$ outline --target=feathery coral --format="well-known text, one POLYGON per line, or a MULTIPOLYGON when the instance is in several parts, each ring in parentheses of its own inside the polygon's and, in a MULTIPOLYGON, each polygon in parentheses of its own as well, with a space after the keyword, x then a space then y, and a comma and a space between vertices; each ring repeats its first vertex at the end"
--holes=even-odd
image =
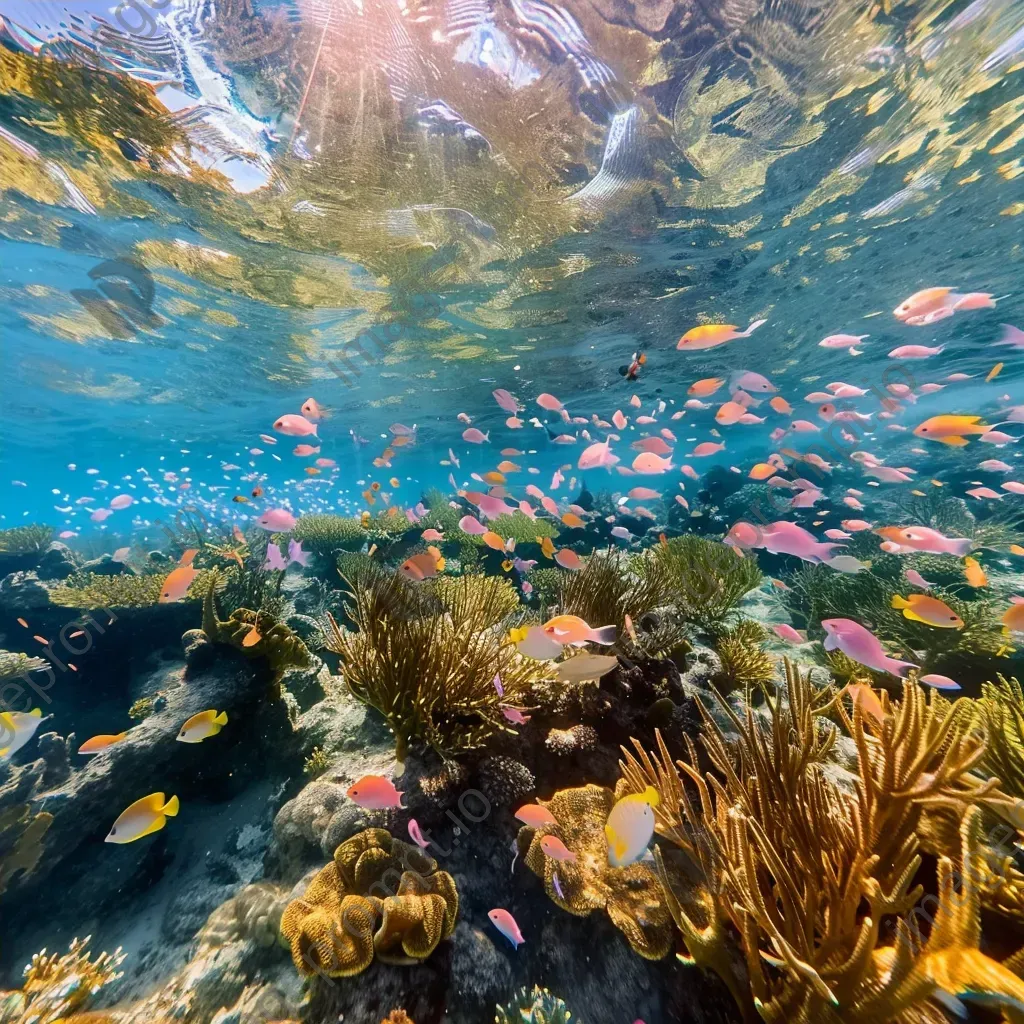
POLYGON ((34 554, 43 550, 50 541, 53 535, 53 527, 37 524, 21 526, 0 530, 0 555, 17 555, 34 554))
MULTIPOLYGON (((532 990, 522 988, 505 1007, 496 1007, 495 1024, 568 1024, 572 1015, 563 1001, 546 989, 534 985, 532 990)), ((575 1024, 583 1024, 578 1019, 575 1024)))

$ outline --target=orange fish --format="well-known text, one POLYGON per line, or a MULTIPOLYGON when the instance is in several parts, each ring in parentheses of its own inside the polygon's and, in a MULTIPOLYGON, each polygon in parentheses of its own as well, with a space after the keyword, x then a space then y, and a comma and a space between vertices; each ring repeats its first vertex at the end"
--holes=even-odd
POLYGON ((257 628, 253 626, 242 640, 242 646, 247 648, 252 647, 259 643, 262 637, 257 628))
POLYGON ((1010 606, 1002 616, 1001 621, 1004 627, 1007 632, 1013 632, 1024 633, 1024 598, 1020 597, 1012 597, 1010 606))
POLYGON ((251 496, 254 498, 258 498, 262 496, 264 492, 262 486, 257 486, 251 490, 251 496))
POLYGON ((396 448, 403 447, 412 443, 412 438, 406 435, 402 435, 394 438, 391 442, 391 447, 396 448))
POLYGON ((574 513, 570 512, 567 512, 562 515, 561 520, 565 525, 571 528, 583 528, 587 525, 584 520, 574 513))
POLYGON ((438 575, 437 560, 431 553, 423 553, 412 556, 403 563, 399 571, 405 578, 416 581, 421 581, 438 575))
POLYGON ((790 415, 794 412, 790 403, 780 396, 776 396, 769 400, 770 407, 775 411, 784 415, 790 415))
POLYGON ((696 397, 707 397, 712 395, 724 385, 725 379, 716 377, 698 380, 687 389, 687 394, 696 397))
POLYGON ((536 537, 537 542, 541 545, 541 549, 544 556, 549 559, 553 558, 555 553, 555 549, 552 541, 550 537, 536 537))
POLYGON ((887 717, 885 710, 874 690, 866 684, 857 682, 848 684, 846 688, 850 694, 852 702, 860 707, 861 713, 872 718, 880 725, 884 723, 887 717))
POLYGON ((376 499, 370 489, 362 491, 362 495, 369 505, 372 506, 376 504, 376 499))
POLYGON ((757 463, 750 471, 748 475, 750 479, 761 481, 769 478, 774 475, 777 471, 776 467, 768 463, 757 463))
POLYGON ((519 472, 521 468, 519 465, 506 459, 499 463, 497 469, 503 473, 508 473, 519 472))
POLYGON ((507 479, 502 473, 495 471, 488 471, 482 474, 484 480, 488 483, 498 485, 506 483, 507 479))
POLYGON ((677 350, 689 350, 693 351, 710 349, 739 338, 747 338, 760 326, 764 324, 766 320, 755 320, 745 331, 739 331, 735 325, 721 324, 707 324, 698 326, 687 331, 679 340, 677 344, 677 350))
POLYGON ((16 621, 24 628, 29 628, 27 621, 19 617, 16 621))
POLYGON ((84 743, 78 750, 79 755, 92 755, 100 753, 124 739, 127 734, 125 731, 115 735, 98 735, 91 738, 84 743))
POLYGON ((182 567, 187 567, 191 565, 199 549, 195 548, 189 548, 184 551, 177 564, 182 567))
POLYGON ((497 534, 492 531, 487 531, 481 537, 482 541, 489 547, 494 550, 501 552, 505 552, 506 548, 505 541, 497 534))
POLYGON ((561 567, 571 570, 578 570, 582 568, 582 563, 578 555, 572 549, 564 548, 557 551, 554 555, 554 559, 561 567))
POLYGON ((964 572, 967 583, 974 588, 980 588, 988 585, 988 578, 979 562, 975 558, 969 557, 964 558, 964 572))
MULTIPOLYGON (((1017 544, 1010 544, 1009 551, 1013 554, 1020 556, 1024 556, 1024 546, 1017 544)), ((23 622, 20 619, 19 622, 23 622)))
POLYGON ((314 467, 305 467, 304 472, 308 475, 313 476, 321 474, 321 469, 314 467))
POLYGON ((197 575, 197 571, 189 566, 182 566, 173 570, 164 581, 158 603, 170 603, 178 601, 185 597, 191 584, 197 575))
POLYGON ((396 477, 392 477, 389 482, 391 487, 398 488, 400 485, 400 480, 396 477))

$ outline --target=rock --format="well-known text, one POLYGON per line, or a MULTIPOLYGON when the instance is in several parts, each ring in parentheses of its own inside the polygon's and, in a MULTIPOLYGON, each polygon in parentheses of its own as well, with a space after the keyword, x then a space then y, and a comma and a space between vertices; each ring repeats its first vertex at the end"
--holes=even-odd
POLYGON ((198 879, 187 883, 179 889, 167 905, 161 924, 161 934, 168 941, 176 944, 190 941, 203 926, 212 912, 232 895, 234 886, 217 884, 206 879, 198 879))
POLYGON ((76 748, 75 736, 73 733, 66 739, 55 732, 48 732, 38 736, 38 751, 45 764, 45 768, 39 784, 45 789, 52 789, 62 784, 70 777, 71 771, 70 757, 76 748))
POLYGON ((67 546, 60 542, 52 542, 43 554, 37 567, 36 572, 40 579, 49 580, 58 580, 67 578, 77 570, 77 565, 73 554, 67 546))
POLYGON ((496 1004, 503 1003, 513 985, 513 974, 507 959, 500 954, 491 938, 478 926, 462 919, 457 926, 451 939, 452 949, 451 969, 453 989, 459 993, 460 1010, 469 1018, 476 1020, 490 1020, 496 1004))
POLYGON ((116 561, 110 554, 105 554, 97 558, 84 562, 82 566, 82 572, 88 572, 100 575, 109 575, 113 576, 122 574, 133 575, 138 575, 128 564, 116 561))
POLYGON ((282 686, 293 694, 300 708, 307 708, 321 700, 332 687, 330 671, 318 658, 314 658, 313 666, 306 668, 296 667, 285 670, 281 680, 282 686))
POLYGON ((393 746, 393 739, 380 717, 373 711, 340 688, 337 680, 329 683, 330 675, 324 667, 320 675, 320 684, 329 688, 327 698, 314 705, 300 715, 297 725, 303 752, 308 753, 317 746, 332 758, 345 752, 377 748, 384 750, 393 746))
POLYGON ((35 571, 20 571, 11 573, 0 581, 0 609, 13 615, 49 607, 49 593, 35 571))
POLYGON ((215 657, 212 644, 206 633, 201 629, 190 629, 183 634, 181 640, 186 663, 193 667, 197 667, 215 657))

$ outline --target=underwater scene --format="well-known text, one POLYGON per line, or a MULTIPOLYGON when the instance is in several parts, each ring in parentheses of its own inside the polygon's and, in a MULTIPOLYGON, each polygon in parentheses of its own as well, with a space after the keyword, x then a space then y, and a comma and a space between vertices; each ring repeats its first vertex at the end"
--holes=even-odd
POLYGON ((0 0, 0 1024, 1024 1024, 1024 0, 0 0))

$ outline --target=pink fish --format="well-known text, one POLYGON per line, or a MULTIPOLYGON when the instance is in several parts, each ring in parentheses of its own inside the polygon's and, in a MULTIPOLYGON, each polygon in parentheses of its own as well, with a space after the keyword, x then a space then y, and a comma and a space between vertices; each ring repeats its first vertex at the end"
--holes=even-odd
POLYGON ((988 487, 983 486, 967 489, 966 494, 977 499, 983 499, 996 500, 1004 498, 1005 496, 988 487))
POLYGON ((518 949, 519 946, 525 942, 518 925, 511 913, 503 908, 496 908, 488 912, 488 918, 497 930, 510 941, 514 948, 518 949))
POLYGON ((319 458, 315 460, 315 465, 322 468, 334 468, 337 464, 335 460, 327 458, 319 458))
POLYGON ((856 336, 848 334, 834 334, 826 337, 818 343, 819 347, 834 349, 847 349, 850 355, 857 355, 862 354, 862 350, 856 347, 859 343, 871 335, 866 335, 856 336))
POLYGON ((807 420, 796 420, 790 423, 790 430, 796 433, 804 433, 819 432, 821 428, 815 424, 807 420))
POLYGON ((866 521, 857 519, 846 519, 841 522, 842 528, 852 533, 861 532, 872 529, 872 524, 866 521))
POLYGON ((506 389, 496 389, 491 393, 501 409, 515 416, 519 410, 519 406, 515 398, 506 389))
POLYGON ((293 450, 293 454, 300 457, 306 457, 319 453, 321 449, 319 446, 314 446, 304 443, 296 445, 293 450))
POLYGON ((851 659, 876 671, 889 673, 904 679, 910 670, 917 667, 915 664, 891 658, 885 652, 878 638, 869 630, 853 620, 844 618, 824 619, 821 624, 827 634, 824 643, 825 651, 839 650, 851 659))
POLYGON ((572 549, 564 548, 555 552, 554 559, 558 565, 568 570, 576 571, 582 569, 583 564, 578 555, 572 549))
POLYGON ((505 422, 506 426, 511 429, 521 429, 524 425, 522 420, 515 416, 509 416, 505 422))
POLYGON ((469 427, 462 434, 462 439, 468 443, 479 444, 489 442, 489 431, 485 434, 475 427, 469 427))
POLYGON ((405 807, 400 801, 404 793, 397 790, 393 782, 381 775, 366 775, 349 787, 345 795, 363 809, 378 810, 405 807))
POLYGON ((573 444, 577 443, 578 439, 576 436, 567 434, 559 434, 551 439, 553 443, 560 444, 573 444))
POLYGON ((622 526, 615 526, 610 530, 610 534, 618 539, 630 541, 632 535, 628 529, 622 526))
POLYGON ((946 690, 957 690, 961 689, 960 685, 948 676, 934 673, 929 674, 917 677, 919 682, 937 689, 946 690))
POLYGON ((995 345, 1010 346, 1024 351, 1024 332, 1018 328, 1009 324, 1000 324, 1003 329, 1003 333, 999 341, 992 343, 995 345))
POLYGON ((288 510, 281 508, 274 508, 266 511, 257 519, 256 524, 264 529, 274 532, 286 532, 291 530, 295 527, 297 520, 288 510))
POLYGON ((314 398, 309 397, 302 405, 300 410, 302 414, 310 420, 318 420, 326 417, 326 412, 317 402, 314 398))
POLYGON ((611 452, 609 442, 605 441, 590 445, 581 454, 576 467, 581 470, 609 467, 619 462, 619 458, 611 452))
POLYGON ((631 443, 631 448, 636 451, 643 452, 648 452, 662 456, 671 454, 672 450, 666 442, 660 437, 655 436, 639 439, 631 443))
POLYGON ((691 457, 704 457, 712 455, 725 449, 725 443, 714 443, 715 442, 703 442, 697 445, 690 454, 691 457))
POLYGON ((509 505, 500 498, 490 495, 480 497, 476 504, 480 512, 485 518, 492 519, 500 515, 505 515, 510 514, 516 511, 516 506, 509 505))
POLYGON ((134 500, 130 495, 124 494, 115 496, 110 502, 109 506, 111 510, 121 510, 131 505, 134 500))
POLYGON ((460 519, 458 525, 459 529, 465 533, 478 536, 488 532, 488 528, 481 523, 476 517, 467 514, 460 519))
POLYGON ((652 452, 642 452, 633 460, 632 469, 637 473, 648 475, 660 474, 671 470, 674 466, 670 458, 663 458, 652 452))
POLYGON ((304 416, 295 414, 287 414, 278 418, 273 425, 274 430, 288 436, 317 436, 318 425, 311 422, 304 416))
POLYGON ((851 538, 852 534, 839 529, 834 528, 825 530, 825 536, 832 540, 843 540, 851 538))
POLYGON ((733 381, 732 386, 737 387, 749 392, 764 393, 772 393, 777 391, 776 386, 769 380, 760 374, 753 371, 746 371, 738 375, 733 381))
POLYGON ((502 715, 510 722, 517 725, 524 725, 528 723, 531 716, 525 715, 517 708, 507 705, 501 705, 502 715))
POLYGON ((896 348, 889 352, 888 357, 896 359, 922 359, 941 354, 946 346, 942 345, 934 348, 921 345, 904 345, 896 348))
POLYGON ((264 571, 283 571, 287 569, 288 562, 281 552, 279 546, 275 543, 270 543, 267 548, 267 556, 263 567, 264 571))
POLYGON ((409 836, 420 849, 426 850, 430 843, 430 841, 424 838, 420 827, 415 819, 410 819, 407 827, 409 836))
POLYGON ((648 425, 652 424, 656 422, 656 418, 652 416, 646 415, 641 415, 636 417, 636 423, 642 425, 648 425))
POLYGON ((616 410, 612 417, 612 421, 617 430, 624 430, 628 422, 627 418, 620 410, 616 410))
POLYGON ((421 537, 424 541, 433 542, 442 542, 444 539, 444 535, 434 528, 428 528, 422 532, 421 537))
POLYGON ((642 404, 640 398, 635 394, 630 397, 630 405, 635 408, 640 408, 642 404))
POLYGON ((980 462, 977 468, 990 472, 1012 472, 1013 467, 1001 460, 990 459, 980 462))
POLYGON ((783 623, 772 626, 773 631, 782 639, 792 644, 800 645, 807 642, 806 637, 789 624, 783 623))
POLYGON ((542 408, 549 411, 560 411, 564 408, 563 403, 554 396, 548 393, 543 393, 537 397, 536 402, 542 408))
POLYGON ((945 388, 945 386, 937 383, 925 383, 918 389, 918 393, 922 395, 927 395, 937 393, 945 388))
POLYGON ((639 486, 631 489, 628 493, 628 497, 635 500, 653 500, 661 498, 661 492, 643 486, 639 486))
POLYGON ((831 392, 835 398, 848 398, 861 397, 867 394, 867 389, 863 389, 843 382, 834 382, 826 385, 827 390, 831 392))
POLYGON ((974 546, 973 541, 967 538, 948 538, 935 529, 924 526, 913 526, 904 528, 892 527, 883 527, 876 531, 881 536, 907 549, 933 554, 949 554, 962 557, 968 554, 974 546))
POLYGON ((294 563, 304 567, 308 567, 311 556, 311 553, 303 551, 300 541, 290 539, 288 543, 288 557, 289 563, 294 563))
POLYGON ((578 860, 577 855, 568 849, 562 840, 555 836, 548 834, 543 836, 540 842, 540 846, 543 853, 547 856, 559 862, 574 862, 578 860))
POLYGON ((911 569, 907 569, 904 573, 907 580, 914 586, 920 589, 928 590, 935 586, 935 584, 925 579, 917 570, 911 569))
POLYGON ((472 419, 468 414, 464 412, 460 412, 456 417, 458 421, 466 425, 472 424, 472 419))
POLYGON ((1004 432, 996 430, 989 430, 979 436, 979 441, 993 444, 1000 446, 1016 441, 1017 438, 1004 432))
POLYGON ((1006 481, 1000 485, 1003 489, 1015 494, 1024 495, 1024 483, 1016 481, 1006 481))

